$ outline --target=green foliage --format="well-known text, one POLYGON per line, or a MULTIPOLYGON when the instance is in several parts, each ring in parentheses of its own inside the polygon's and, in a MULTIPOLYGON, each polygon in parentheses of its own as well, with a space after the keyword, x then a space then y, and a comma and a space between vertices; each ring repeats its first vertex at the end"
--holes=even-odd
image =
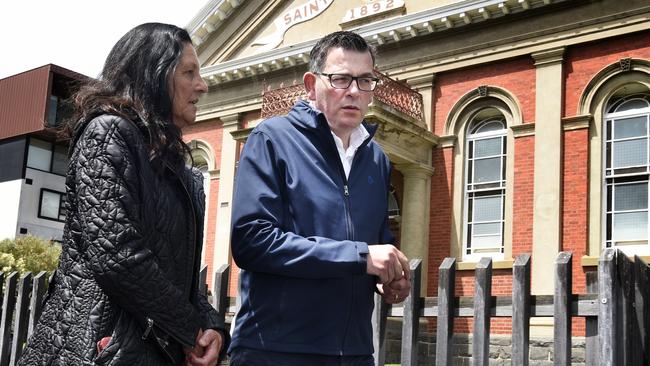
POLYGON ((41 271, 47 271, 51 273, 57 268, 61 248, 60 244, 54 242, 50 242, 35 236, 26 236, 13 239, 5 239, 0 242, 0 271, 7 273, 15 271, 22 273, 31 272, 35 275, 41 271))

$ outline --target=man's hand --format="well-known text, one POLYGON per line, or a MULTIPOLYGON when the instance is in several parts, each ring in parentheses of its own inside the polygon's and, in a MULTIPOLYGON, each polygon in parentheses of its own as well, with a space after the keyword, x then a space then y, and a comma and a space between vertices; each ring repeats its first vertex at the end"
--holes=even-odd
POLYGON ((408 280, 410 279, 410 270, 408 260, 404 254, 392 245, 388 244, 383 244, 379 245, 368 245, 369 251, 367 255, 367 273, 373 275, 380 277, 380 282, 384 284, 388 283, 394 280, 398 280, 404 277, 408 280))
POLYGON ((389 304, 394 304, 402 302, 410 294, 411 285, 410 281, 404 277, 398 280, 394 280, 387 284, 377 284, 378 290, 385 302, 389 304))
POLYGON ((212 329, 205 330, 207 331, 199 330, 197 337, 195 347, 191 349, 185 349, 186 358, 185 361, 185 366, 213 366, 217 365, 219 353, 220 353, 223 343, 222 335, 218 332, 212 329))

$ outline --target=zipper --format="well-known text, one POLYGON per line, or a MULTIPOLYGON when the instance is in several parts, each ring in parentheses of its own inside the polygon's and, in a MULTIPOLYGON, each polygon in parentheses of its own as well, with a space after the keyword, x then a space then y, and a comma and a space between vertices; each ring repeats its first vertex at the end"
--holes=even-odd
MULTIPOLYGON (((192 283, 194 280, 194 274, 196 271, 196 234, 196 214, 193 200, 187 188, 183 182, 179 174, 165 162, 164 164, 176 177, 188 199, 192 213, 193 230, 194 234, 192 241, 193 245, 191 261, 192 265, 192 273, 189 277, 189 284, 186 284, 186 288, 188 289, 189 299, 191 301, 193 291, 192 287, 192 283)), ((147 326, 142 336, 142 340, 146 340, 153 330, 155 323, 153 319, 147 317, 146 320, 147 326)), ((156 326, 181 344, 185 344, 174 333, 159 324, 156 326)), ((155 337, 159 340, 161 338, 155 337)))
MULTIPOLYGON (((350 199, 349 182, 344 169, 334 140, 326 121, 324 121, 329 139, 329 143, 330 149, 334 154, 335 159, 339 168, 339 173, 343 181, 343 190, 345 211, 346 223, 346 232, 348 240, 354 240, 354 229, 350 213, 350 199)), ((339 351, 339 356, 344 356, 344 348, 347 336, 353 308, 355 296, 355 280, 352 276, 351 287, 351 291, 352 297, 345 325, 343 337, 339 351)), ((351 172, 359 158, 359 153, 369 142, 373 138, 372 132, 369 137, 358 147, 351 165, 350 173, 351 172)))
POLYGON ((192 247, 191 265, 192 271, 191 276, 188 276, 189 280, 187 284, 186 283, 186 288, 190 297, 189 300, 191 301, 193 291, 192 286, 193 281, 194 283, 194 275, 196 264, 196 235, 197 227, 196 208, 195 210, 193 199, 188 190, 186 186, 182 180, 180 175, 165 162, 165 164, 169 170, 173 172, 184 191, 188 200, 192 214, 192 224, 193 228, 192 247))

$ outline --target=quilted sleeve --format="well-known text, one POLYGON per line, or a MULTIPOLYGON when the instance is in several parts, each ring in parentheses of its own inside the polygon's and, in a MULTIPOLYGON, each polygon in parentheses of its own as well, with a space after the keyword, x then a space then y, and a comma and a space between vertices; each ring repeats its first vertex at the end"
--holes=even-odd
POLYGON ((80 228, 86 249, 84 255, 97 282, 113 302, 129 313, 142 324, 152 324, 185 346, 193 346, 201 321, 201 316, 181 291, 171 283, 161 271, 143 235, 140 207, 142 198, 136 163, 136 145, 140 140, 134 137, 138 132, 131 122, 113 116, 102 116, 91 121, 77 144, 78 154, 76 180, 80 228))

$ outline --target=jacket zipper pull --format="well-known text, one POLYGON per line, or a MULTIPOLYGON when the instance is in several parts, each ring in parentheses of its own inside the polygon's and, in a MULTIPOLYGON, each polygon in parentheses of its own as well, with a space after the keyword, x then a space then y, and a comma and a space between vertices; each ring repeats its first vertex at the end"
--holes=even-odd
POLYGON ((146 318, 147 326, 142 336, 142 340, 146 340, 148 337, 154 325, 154 320, 150 318, 146 318))
POLYGON ((349 192, 348 185, 344 185, 344 194, 346 197, 349 196, 349 192))

